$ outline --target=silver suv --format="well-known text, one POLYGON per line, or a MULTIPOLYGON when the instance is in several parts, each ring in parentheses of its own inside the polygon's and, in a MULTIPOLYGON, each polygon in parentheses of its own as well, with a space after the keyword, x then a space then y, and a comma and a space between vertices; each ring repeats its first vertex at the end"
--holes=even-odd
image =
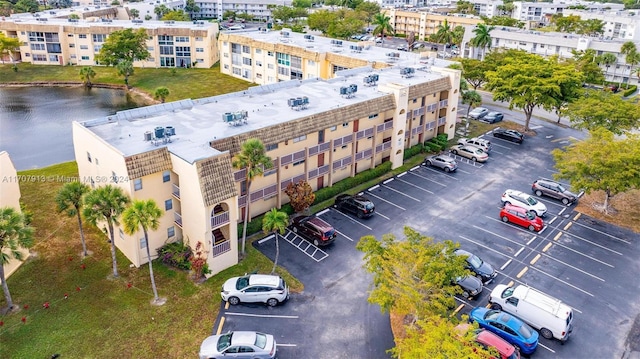
POLYGON ((289 298, 289 289, 285 282, 281 277, 273 275, 252 274, 240 277, 234 277, 227 280, 222 286, 221 296, 224 301, 228 301, 232 305, 236 305, 242 302, 253 303, 257 302, 266 304, 273 307, 289 298))
POLYGON ((490 152, 492 146, 490 141, 485 139, 479 138, 461 138, 458 140, 458 144, 467 145, 471 145, 480 148, 484 151, 488 153, 490 152))
POLYGON ((567 205, 576 202, 579 196, 575 194, 566 189, 563 185, 556 181, 544 178, 541 178, 534 181, 532 185, 532 190, 536 195, 540 197, 544 195, 550 197, 560 200, 563 204, 567 205))

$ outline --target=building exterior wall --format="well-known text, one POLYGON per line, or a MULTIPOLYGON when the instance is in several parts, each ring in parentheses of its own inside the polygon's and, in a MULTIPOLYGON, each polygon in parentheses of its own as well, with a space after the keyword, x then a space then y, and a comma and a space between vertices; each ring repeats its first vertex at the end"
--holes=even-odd
MULTIPOLYGON (((5 151, 0 151, 0 207, 7 207, 12 208, 21 213, 20 202, 20 196, 21 198, 19 182, 20 181, 15 168, 10 158, 9 154, 5 151)), ((23 262, 12 258, 4 267, 5 278, 7 278, 18 269, 23 262)), ((25 248, 20 249, 25 260, 29 256, 29 251, 25 248)))
MULTIPOLYGON (((246 14, 250 15, 255 19, 262 21, 271 21, 271 10, 268 5, 275 5, 274 1, 264 0, 244 0, 240 1, 236 0, 232 0, 204 1, 200 0, 195 3, 200 9, 199 18, 217 19, 222 21, 225 11, 231 11, 237 14, 246 14)), ((277 3, 278 6, 291 6, 291 0, 284 0, 277 3)))
POLYGON ((459 26, 475 25, 482 22, 479 17, 461 14, 449 15, 444 15, 426 12, 427 11, 411 11, 400 9, 395 9, 390 8, 381 10, 390 18, 390 22, 396 33, 407 35, 412 32, 416 35, 416 40, 425 40, 431 35, 437 32, 439 26, 446 20, 452 29, 459 26))
POLYGON ((149 36, 147 44, 151 57, 144 61, 134 61, 134 67, 195 67, 208 68, 218 62, 218 53, 216 37, 218 30, 218 25, 214 23, 168 22, 138 22, 113 20, 97 21, 93 19, 72 21, 57 19, 50 19, 43 21, 21 19, 17 20, 8 19, 0 23, 0 30, 8 36, 17 38, 21 41, 19 61, 42 65, 67 65, 92 66, 97 65, 95 57, 110 33, 127 28, 144 28, 149 36), (165 48, 170 53, 165 55, 160 52, 161 47, 165 48))
POLYGON ((545 23, 550 16, 556 14, 563 14, 565 10, 569 7, 577 5, 582 5, 586 6, 588 10, 594 10, 613 9, 620 10, 624 8, 624 4, 606 3, 598 3, 581 1, 571 2, 555 2, 551 3, 539 2, 525 2, 518 1, 513 2, 514 8, 512 15, 512 17, 520 21, 535 21, 545 23))
POLYGON ((583 20, 591 20, 593 19, 602 21, 604 24, 604 31, 602 38, 606 40, 615 39, 621 39, 629 41, 640 41, 640 20, 635 12, 617 11, 590 11, 567 9, 563 12, 565 16, 573 15, 578 16, 583 20))

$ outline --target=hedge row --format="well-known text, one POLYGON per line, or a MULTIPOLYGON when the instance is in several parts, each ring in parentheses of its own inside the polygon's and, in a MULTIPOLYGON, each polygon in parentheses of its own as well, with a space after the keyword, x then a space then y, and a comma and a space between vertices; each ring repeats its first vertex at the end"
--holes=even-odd
POLYGON ((633 94, 637 89, 637 85, 633 85, 628 88, 628 89, 623 92, 623 96, 626 97, 627 97, 633 94))

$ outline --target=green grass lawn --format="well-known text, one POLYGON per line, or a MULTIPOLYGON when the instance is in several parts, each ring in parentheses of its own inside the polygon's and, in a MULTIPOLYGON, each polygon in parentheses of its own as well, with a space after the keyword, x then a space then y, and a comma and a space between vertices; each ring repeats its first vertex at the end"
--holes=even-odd
MULTIPOLYGON (((170 69, 166 68, 136 68, 133 76, 128 79, 131 86, 152 96, 156 88, 163 86, 168 88, 170 92, 167 102, 189 98, 195 99, 245 90, 255 84, 229 76, 220 73, 219 64, 209 69, 185 68, 170 69)), ((73 81, 82 82, 79 73, 81 67, 75 66, 53 66, 33 65, 26 63, 20 63, 17 72, 13 70, 10 64, 0 65, 0 83, 7 83, 16 82, 20 83, 73 81)), ((124 77, 118 76, 114 67, 93 66, 96 76, 91 82, 98 83, 124 85, 124 77)))
MULTIPOLYGON (((118 256, 120 278, 107 279, 112 272, 109 246, 106 235, 94 227, 86 225, 87 247, 93 254, 85 260, 80 257, 81 247, 76 219, 55 212, 54 197, 63 182, 56 180, 44 182, 21 182, 22 200, 28 210, 32 211, 36 243, 32 250, 37 255, 28 261, 7 280, 15 304, 20 305, 20 311, 0 317, 0 358, 49 358, 56 353, 65 358, 196 358, 202 340, 211 334, 221 301, 219 291, 222 284, 227 278, 256 270, 269 274, 273 263, 251 246, 247 245, 247 257, 238 265, 228 269, 201 284, 194 283, 186 272, 171 269, 158 262, 154 262, 154 271, 159 295, 168 299, 166 305, 158 307, 150 304, 153 297, 147 265, 137 268, 129 268, 130 263, 122 254, 118 256), (48 301, 50 308, 42 307, 48 301)), ((41 169, 20 172, 21 175, 48 176, 77 176, 77 167, 74 161, 41 169)), ((279 273, 287 280, 293 292, 303 290, 300 283, 279 267, 279 273)), ((5 297, 0 295, 0 309, 6 305, 5 297)))

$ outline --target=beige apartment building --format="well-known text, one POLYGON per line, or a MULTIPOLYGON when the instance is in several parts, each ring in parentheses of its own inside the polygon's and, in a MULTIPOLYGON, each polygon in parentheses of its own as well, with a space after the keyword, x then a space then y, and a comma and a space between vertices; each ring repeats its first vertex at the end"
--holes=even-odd
POLYGON ((482 21, 479 17, 470 15, 458 14, 444 15, 425 11, 397 9, 393 8, 388 8, 382 10, 385 15, 390 17, 390 23, 397 34, 408 35, 413 32, 416 36, 416 40, 426 40, 431 35, 437 32, 440 25, 444 25, 445 19, 453 30, 456 26, 465 26, 470 25, 474 26, 482 21))
MULTIPOLYGON (((218 24, 200 21, 188 22, 129 20, 119 20, 108 18, 89 17, 82 19, 57 18, 53 13, 50 17, 38 16, 24 16, 0 20, 0 31, 9 37, 18 38, 21 44, 19 54, 13 54, 14 61, 31 63, 39 65, 67 65, 90 66, 98 65, 95 58, 111 32, 130 28, 144 28, 148 35, 147 48, 151 56, 146 60, 134 62, 134 67, 192 67, 209 68, 218 61, 218 51, 217 44, 218 24)), ((114 12, 108 16, 117 16, 114 12)))
MULTIPOLYGON (((73 139, 80 177, 94 187, 109 182, 121 187, 131 198, 153 198, 165 211, 159 230, 149 233, 151 253, 165 242, 182 239, 193 247, 201 241, 208 250, 208 263, 214 274, 237 263, 238 226, 244 219, 247 200, 251 202, 251 215, 256 216, 289 201, 283 190, 290 183, 305 179, 315 191, 389 160, 394 168, 403 164, 404 150, 441 133, 451 138, 454 134, 459 93, 460 71, 447 68, 452 62, 438 59, 422 59, 407 53, 381 63, 340 71, 334 68, 331 61, 322 62, 326 68, 315 73, 335 78, 321 79, 315 74, 312 79, 277 82, 275 76, 270 83, 240 92, 196 100, 186 100, 119 112, 111 117, 73 123, 73 139), (246 193, 245 170, 232 168, 232 159, 248 138, 258 138, 265 144, 274 166, 252 182, 251 193, 246 193)), ((142 232, 130 237, 117 228, 116 246, 137 266, 147 262, 142 232)), ((221 35, 221 42, 227 42, 222 51, 240 46, 240 53, 254 54, 266 44, 245 38, 221 35)), ((325 58, 355 57, 353 66, 360 61, 356 55, 324 54, 325 58)), ((295 53, 281 53, 273 55, 282 61, 295 53)))
MULTIPOLYGON (((0 207, 9 207, 13 208, 19 212, 21 211, 20 204, 20 199, 21 195, 19 185, 20 179, 7 151, 0 151, 0 207)), ((7 278, 18 269, 18 268, 23 262, 12 258, 8 263, 4 265, 4 269, 5 277, 7 278)), ((24 259, 26 259, 28 255, 28 249, 22 249, 24 259)))

